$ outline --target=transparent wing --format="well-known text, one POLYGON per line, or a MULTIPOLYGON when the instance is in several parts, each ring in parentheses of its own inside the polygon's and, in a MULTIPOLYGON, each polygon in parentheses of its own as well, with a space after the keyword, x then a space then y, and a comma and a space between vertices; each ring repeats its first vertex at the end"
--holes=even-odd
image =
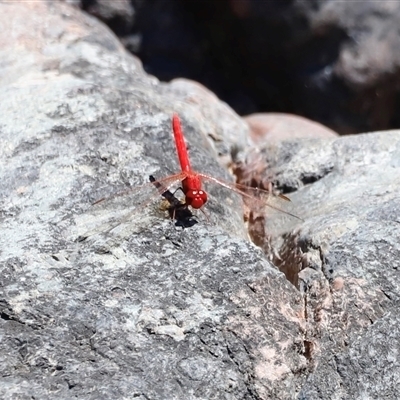
POLYGON ((112 202, 116 200, 120 197, 128 196, 137 198, 138 200, 144 194, 149 191, 157 187, 162 188, 166 188, 167 191, 178 182, 183 180, 186 175, 184 172, 182 172, 172 175, 159 179, 155 179, 145 184, 125 189, 112 194, 112 195, 100 198, 93 202, 92 205, 96 205, 102 203, 107 203, 112 202))
POLYGON ((242 196, 245 204, 250 210, 259 213, 264 212, 267 214, 271 214, 271 210, 288 216, 298 220, 303 220, 292 211, 292 205, 289 198, 285 195, 273 193, 272 188, 269 190, 251 187, 244 185, 227 182, 202 173, 198 173, 204 180, 209 181, 233 191, 242 196))
POLYGON ((162 194, 159 190, 170 190, 173 186, 178 185, 186 177, 185 173, 179 173, 158 180, 117 192, 110 196, 101 198, 94 202, 87 212, 77 218, 77 225, 78 229, 77 238, 80 241, 97 234, 109 232, 132 219, 136 216, 135 221, 141 224, 145 222, 145 217, 149 214, 150 204, 160 200, 162 194))

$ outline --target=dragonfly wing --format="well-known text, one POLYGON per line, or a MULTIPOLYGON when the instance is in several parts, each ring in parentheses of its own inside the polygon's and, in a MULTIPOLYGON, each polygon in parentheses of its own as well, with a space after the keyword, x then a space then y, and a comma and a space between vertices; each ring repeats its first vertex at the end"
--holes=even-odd
MULTIPOLYGON (((142 220, 143 212, 151 203, 160 199, 160 195, 159 191, 152 181, 143 185, 127 189, 116 193, 108 197, 102 198, 96 201, 92 207, 91 206, 76 224, 80 226, 82 233, 77 235, 82 238, 89 237, 97 234, 109 232, 130 220, 134 216, 139 214, 142 220)), ((155 181, 164 188, 168 190, 175 185, 182 181, 186 175, 182 173, 178 173, 155 181)))
POLYGON ((103 197, 98 199, 91 204, 96 205, 105 202, 111 202, 121 197, 130 196, 134 197, 138 195, 142 192, 150 191, 159 184, 168 189, 175 185, 178 181, 182 181, 187 174, 181 172, 176 174, 172 175, 156 180, 148 182, 142 185, 132 187, 118 191, 108 196, 103 197))
MULTIPOLYGON (((290 205, 290 200, 287 196, 280 194, 275 194, 270 190, 255 188, 239 184, 231 183, 224 181, 202 173, 198 173, 203 179, 212 182, 235 192, 243 197, 245 203, 250 209, 250 210, 259 212, 267 208, 289 216, 295 219, 302 220, 299 216, 290 211, 291 207, 290 205)), ((267 215, 268 211, 266 211, 267 215)))

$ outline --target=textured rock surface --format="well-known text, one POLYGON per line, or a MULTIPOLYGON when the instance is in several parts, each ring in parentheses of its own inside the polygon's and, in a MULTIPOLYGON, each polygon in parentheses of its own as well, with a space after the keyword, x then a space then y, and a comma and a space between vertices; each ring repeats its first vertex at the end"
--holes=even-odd
POLYGON ((149 174, 161 177, 178 169, 170 129, 171 112, 176 111, 181 115, 194 167, 230 179, 215 159, 220 155, 225 162, 231 147, 247 148, 248 125, 197 83, 179 80, 164 85, 143 72, 140 62, 125 53, 115 37, 97 22, 60 2, 0 3, 0 38, 2 62, 0 72, 0 225, 0 398, 81 399, 117 398, 164 399, 324 399, 398 397, 400 371, 398 358, 399 240, 400 133, 396 131, 345 137, 294 139, 264 145, 256 155, 268 168, 266 179, 274 179, 285 192, 291 192, 292 203, 305 222, 289 220, 277 228, 286 235, 271 237, 281 254, 272 256, 287 278, 267 261, 262 251, 245 240, 240 201, 233 194, 210 186, 209 223, 203 217, 192 229, 177 230, 154 203, 140 207, 144 189, 93 208, 91 202, 114 191, 146 182, 149 174), (111 232, 105 233, 101 227, 137 206, 137 212, 111 232), (75 239, 88 232, 94 233, 81 243, 75 239))
POLYGON ((337 136, 335 132, 328 128, 320 124, 302 117, 294 115, 277 113, 261 113, 247 116, 244 118, 250 129, 250 136, 253 142, 260 147, 265 143, 273 141, 283 141, 287 139, 302 138, 318 138, 316 137, 327 138, 337 136))
POLYGON ((400 131, 390 131, 328 139, 289 140, 281 143, 273 142, 261 151, 264 161, 270 168, 270 173, 286 191, 295 191, 291 196, 298 212, 306 221, 301 228, 287 237, 281 252, 280 268, 303 294, 307 324, 306 336, 311 373, 300 393, 300 399, 388 398, 396 399, 400 382, 399 339, 398 309, 400 290, 399 278, 400 242, 400 131))
POLYGON ((117 198, 111 205, 90 206, 93 200, 127 186, 146 182, 150 173, 158 177, 176 171, 177 165, 170 125, 172 110, 181 115, 194 166, 229 179, 215 160, 218 153, 226 156, 233 138, 237 144, 245 145, 248 129, 246 124, 212 95, 194 83, 179 81, 166 85, 144 74, 139 62, 125 53, 114 36, 96 22, 63 3, 24 3, 0 4, 2 53, 0 103, 1 238, 0 281, 0 398, 5 399, 19 398, 60 399, 136 398, 141 399, 185 399, 292 398, 299 389, 307 368, 303 342, 304 308, 300 294, 265 258, 261 251, 245 239, 241 206, 238 197, 210 186, 209 223, 204 218, 190 230, 178 231, 152 203, 141 209, 129 220, 108 234, 95 229, 136 206, 140 199, 134 196, 117 198), (75 239, 89 230, 96 233, 81 243, 75 239))

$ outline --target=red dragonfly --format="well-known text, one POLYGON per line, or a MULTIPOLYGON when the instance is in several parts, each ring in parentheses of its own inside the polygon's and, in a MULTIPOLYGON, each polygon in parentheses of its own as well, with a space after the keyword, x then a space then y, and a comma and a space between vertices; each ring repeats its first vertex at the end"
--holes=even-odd
MULTIPOLYGON (((195 209, 198 209, 204 206, 208 198, 207 194, 202 188, 202 179, 213 182, 228 189, 232 190, 244 197, 255 202, 260 206, 260 198, 264 196, 264 205, 300 220, 299 217, 291 213, 269 203, 267 198, 275 195, 270 191, 258 188, 253 188, 248 186, 226 182, 206 174, 195 171, 191 168, 187 149, 181 127, 180 119, 177 114, 173 114, 172 121, 172 126, 175 142, 177 152, 181 168, 181 172, 178 179, 182 179, 182 189, 185 196, 185 203, 195 209)), ((279 193, 278 197, 290 202, 289 198, 279 193)))
MULTIPOLYGON (((131 188, 113 195, 109 198, 101 198, 92 204, 97 204, 110 199, 131 193, 137 193, 144 189, 148 190, 149 186, 154 185, 162 196, 160 187, 164 193, 180 181, 182 185, 181 189, 185 197, 185 207, 189 206, 195 209, 201 209, 207 202, 208 196, 202 185, 203 181, 209 181, 240 194, 243 198, 247 200, 247 204, 251 204, 257 209, 268 207, 297 219, 302 219, 280 207, 271 204, 271 199, 275 199, 280 198, 286 201, 290 201, 287 197, 281 194, 277 196, 272 194, 271 191, 223 181, 207 174, 193 170, 191 166, 179 116, 175 112, 172 117, 172 128, 178 157, 181 169, 179 173, 171 175, 141 186, 131 188)), ((128 219, 138 211, 136 209, 110 228, 106 231, 110 231, 128 219)), ((151 200, 144 203, 144 205, 148 204, 156 196, 150 196, 151 200)))

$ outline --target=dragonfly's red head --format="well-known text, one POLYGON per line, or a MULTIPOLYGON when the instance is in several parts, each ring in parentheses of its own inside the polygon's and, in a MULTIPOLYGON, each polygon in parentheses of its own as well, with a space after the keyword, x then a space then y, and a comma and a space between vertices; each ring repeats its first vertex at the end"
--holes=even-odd
POLYGON ((187 205, 189 205, 195 209, 198 209, 202 207, 207 201, 207 193, 202 190, 188 190, 185 194, 185 200, 187 205))

